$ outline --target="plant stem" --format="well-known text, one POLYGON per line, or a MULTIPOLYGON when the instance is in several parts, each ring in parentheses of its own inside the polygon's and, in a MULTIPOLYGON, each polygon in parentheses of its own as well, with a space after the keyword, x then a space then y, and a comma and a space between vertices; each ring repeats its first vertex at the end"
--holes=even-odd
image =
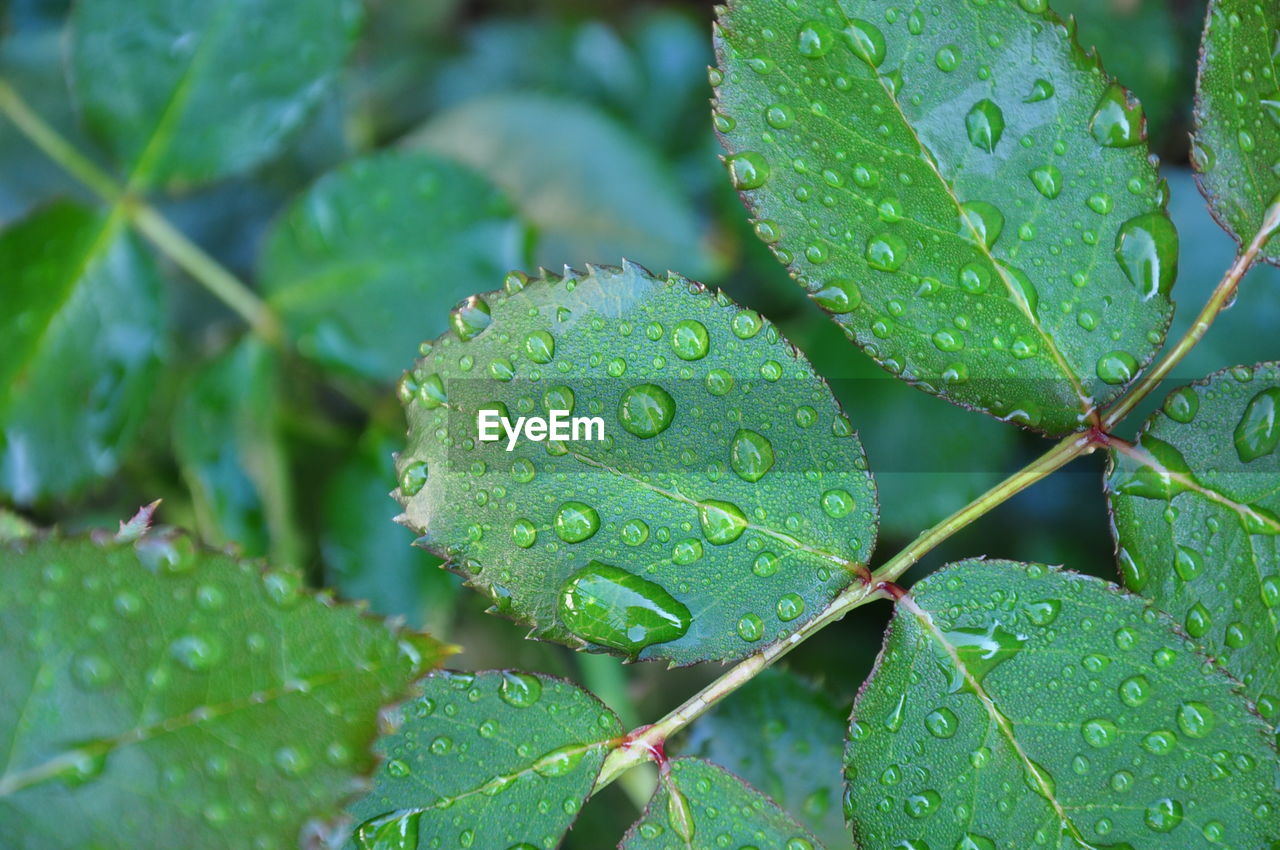
POLYGON ((282 337, 279 323, 272 310, 255 293, 174 227, 159 213, 143 200, 130 196, 118 181, 80 152, 55 129, 34 112, 15 89, 5 79, 0 79, 0 110, 38 149, 109 204, 122 205, 133 225, 160 250, 243 318, 266 341, 274 345, 280 344, 282 337))
POLYGON ((1200 341, 1221 312, 1232 302, 1241 280, 1253 264, 1261 250, 1280 227, 1280 195, 1267 208, 1260 229, 1238 255, 1191 326, 1175 346, 1166 353, 1157 364, 1147 371, 1138 383, 1107 412, 1100 427, 1108 432, 1161 383, 1168 374, 1200 341))

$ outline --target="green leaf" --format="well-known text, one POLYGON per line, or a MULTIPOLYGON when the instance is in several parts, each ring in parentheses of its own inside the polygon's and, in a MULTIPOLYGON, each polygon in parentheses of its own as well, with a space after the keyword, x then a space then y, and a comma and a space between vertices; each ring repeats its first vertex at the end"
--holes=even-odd
POLYGON ((781 850, 822 850, 819 841, 770 799, 721 767, 695 757, 670 760, 662 773, 655 793, 640 819, 631 827, 619 846, 620 850, 718 850, 725 847, 757 847, 781 850))
POLYGON ((298 540, 293 539, 288 463, 279 432, 278 363, 274 352, 255 338, 246 338, 202 367, 190 378, 179 400, 173 422, 173 449, 183 477, 191 494, 201 538, 213 545, 237 544, 247 556, 271 555, 276 563, 297 563, 298 540))
POLYGON ((457 608, 458 579, 443 569, 441 559, 410 545, 414 535, 390 521, 399 511, 389 492, 396 482, 393 455, 401 439, 374 427, 365 433, 352 454, 336 468, 327 482, 322 509, 321 549, 328 581, 346 598, 368 600, 372 611, 382 615, 403 617, 414 627, 425 627, 435 635, 445 636, 457 608))
POLYGON ((847 710, 838 707, 826 694, 789 670, 766 669, 692 726, 682 752, 702 757, 722 766, 760 790, 800 820, 830 847, 849 846, 850 840, 841 809, 841 742, 847 723, 847 710))
POLYGON ((398 634, 351 608, 309 595, 294 572, 270 571, 196 548, 187 537, 155 532, 132 544, 40 539, 0 549, 5 580, 0 591, 0 750, 6 753, 0 775, 0 844, 9 848, 90 847, 169 848, 177 835, 183 848, 223 848, 251 841, 262 846, 293 846, 308 819, 332 816, 361 773, 370 770, 378 709, 405 694, 411 679, 444 656, 442 646, 424 635, 398 634))
POLYGON ((436 312, 437 322, 425 322, 419 312, 405 309, 412 303, 452 304, 489 284, 523 261, 525 235, 501 193, 480 176, 440 157, 411 153, 388 153, 358 159, 325 176, 296 200, 270 231, 262 259, 261 280, 269 302, 279 311, 301 351, 327 366, 375 379, 392 380, 424 335, 445 331, 444 313, 436 312))
MULTIPOLYGON (((1200 55, 1192 152, 1192 162, 1202 189, 1218 222, 1242 244, 1248 243, 1262 226, 1266 209, 1280 194, 1280 174, 1275 169, 1280 152, 1280 84, 1275 71, 1275 43, 1280 24, 1280 11, 1274 4, 1221 0, 1211 0, 1200 55)), ((1259 256, 1274 264, 1280 264, 1280 243, 1272 241, 1259 256)))
POLYGON ((432 674, 423 684, 424 696, 405 705, 399 712, 398 727, 379 741, 378 749, 386 759, 375 776, 374 789, 349 809, 356 820, 355 845, 370 850, 425 847, 537 848, 558 846, 591 791, 605 757, 621 740, 624 732, 616 716, 595 697, 568 682, 548 676, 510 671, 488 671, 475 674, 446 672, 432 674))
POLYGON ((73 87, 88 127, 129 173, 133 188, 158 185, 185 186, 205 182, 246 170, 276 153, 328 90, 347 53, 360 20, 360 4, 354 0, 315 0, 285 16, 276 8, 248 0, 208 3, 195 0, 83 0, 73 6, 69 60, 73 87))
POLYGON ((1122 576, 1128 588, 1145 596, 1176 619, 1185 631, 1238 678, 1261 715, 1273 724, 1280 722, 1280 543, 1280 452, 1280 364, 1265 363, 1252 367, 1234 367, 1173 391, 1143 426, 1136 447, 1118 443, 1112 451, 1107 486, 1122 576))
POLYGON ((876 533, 876 491, 856 436, 828 389, 798 352, 759 315, 676 275, 664 280, 631 265, 529 280, 513 273, 506 290, 469 298, 452 313, 453 331, 439 339, 400 385, 410 425, 408 445, 396 464, 406 524, 423 534, 422 542, 494 599, 498 611, 533 625, 536 636, 590 649, 677 663, 740 657, 796 632, 844 588, 865 578, 865 567, 876 533), (478 441, 478 411, 498 410, 511 419, 559 409, 600 420, 593 440, 490 442, 478 441))
POLYGON ((815 300, 883 367, 910 383, 964 405, 1053 434, 1071 432, 1130 383, 1161 343, 1171 314, 1169 292, 1176 271, 1177 235, 1163 211, 1164 194, 1148 156, 1140 108, 1080 50, 1041 0, 1026 0, 1033 13, 1008 0, 883 15, 878 5, 850 0, 837 8, 808 0, 790 6, 758 1, 732 3, 719 20, 716 120, 727 149, 729 173, 755 218, 757 232, 815 300))
POLYGON ((1038 565, 999 561, 965 561, 931 575, 900 600, 875 672, 855 703, 846 758, 846 812, 862 848, 960 848, 977 850, 1034 845, 1075 850, 1196 850, 1213 847, 1264 848, 1280 831, 1275 795, 1280 772, 1269 730, 1249 709, 1233 680, 1207 661, 1169 619, 1146 602, 1097 579, 1038 565))
POLYGON ((25 518, 18 514, 0 507, 0 543, 7 543, 33 536, 36 532, 36 527, 25 518))
POLYGON ((592 107, 561 98, 532 94, 507 94, 475 99, 439 115, 411 137, 410 144, 452 157, 481 171, 507 192, 528 222, 539 229, 536 262, 549 268, 622 256, 661 269, 681 268, 700 278, 715 273, 721 261, 710 252, 707 228, 687 202, 680 183, 653 150, 592 107))
POLYGON ((20 504, 66 495, 115 472, 144 415, 155 379, 165 317, 160 282, 149 257, 126 230, 122 211, 94 212, 65 201, 44 207, 0 234, 0 295, 6 308, 0 311, 0 461, 0 490, 20 504))

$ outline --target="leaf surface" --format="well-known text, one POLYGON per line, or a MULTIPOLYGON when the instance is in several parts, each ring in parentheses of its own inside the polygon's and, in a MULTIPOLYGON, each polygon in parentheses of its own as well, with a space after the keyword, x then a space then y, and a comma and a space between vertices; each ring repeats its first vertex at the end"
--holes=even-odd
POLYGON ((165 318, 160 281, 150 258, 127 231, 121 212, 94 212, 69 202, 57 202, 39 210, 0 233, 0 297, 5 305, 0 314, 0 491, 20 504, 68 494, 116 471, 139 426, 155 380, 165 318))
POLYGON ((1111 452, 1107 488, 1124 584, 1170 614, 1185 631, 1241 681, 1260 714, 1272 724, 1280 722, 1280 452, 1280 365, 1273 362, 1224 370, 1169 394, 1160 409, 1147 420, 1134 447, 1121 445, 1111 452))
MULTIPOLYGON (((1242 244, 1248 243, 1262 226, 1266 209, 1280 194, 1280 61, 1276 54, 1276 41, 1280 26, 1280 10, 1273 3, 1211 0, 1201 48, 1197 87, 1192 157, 1199 184, 1218 222, 1242 244)), ((1274 264, 1280 264, 1280 244, 1273 238, 1259 255, 1274 264)))
POLYGON ((249 0, 224 0, 214 3, 197 0, 86 0, 73 6, 69 59, 73 86, 87 125, 129 173, 132 187, 198 184, 243 171, 276 153, 328 90, 351 45, 360 17, 360 4, 351 0, 315 0, 281 15, 281 9, 249 0))
POLYGON ((440 338, 400 385, 411 432, 396 467, 406 524, 424 535, 422 542, 494 599, 498 611, 533 625, 536 636, 590 649, 682 664, 743 656, 791 633, 813 617, 842 589, 863 578, 876 530, 876 496, 859 441, 827 388, 803 358, 759 315, 676 275, 664 280, 632 265, 530 280, 513 273, 507 290, 469 298, 452 313, 453 331, 440 338), (514 424, 520 416, 546 416, 552 408, 599 419, 597 430, 566 440, 479 441, 479 411, 499 411, 514 424))
POLYGON ((1280 770, 1269 729, 1248 708, 1234 681, 1207 661, 1169 619, 1149 603, 1096 579, 1043 566, 1001 561, 968 561, 947 567, 916 585, 899 603, 876 668, 855 704, 846 754, 847 812, 859 846, 869 849, 936 847, 972 850, 1031 846, 1077 850, 1197 850, 1215 847, 1264 848, 1280 831, 1280 813, 1274 805, 1280 770))
POLYGON ((357 822, 354 845, 363 848, 473 847, 478 848, 555 847, 571 826, 592 788, 606 755, 621 739, 624 732, 617 717, 595 697, 568 682, 545 675, 506 671, 476 673, 435 672, 423 682, 424 695, 400 708, 399 727, 379 741, 379 749, 386 759, 376 774, 374 789, 350 808, 357 822))
POLYGON ((715 273, 718 263, 708 250, 706 227, 685 199, 687 194, 654 149, 593 107, 554 96, 523 93, 494 95, 473 100, 438 115, 411 137, 410 144, 449 156, 472 167, 489 177, 514 200, 524 219, 537 227, 540 237, 534 260, 549 268, 624 257, 657 269, 683 269, 700 278, 715 273))
POLYGON ((424 321, 424 313, 405 309, 411 303, 452 304, 488 285, 525 259, 524 232, 508 202, 492 184, 470 170, 436 156, 419 153, 382 153, 356 160, 321 178, 290 206, 268 235, 261 263, 261 280, 269 302, 278 310, 302 352, 327 366, 373 379, 390 380, 403 368, 404 359, 424 337, 445 331, 445 313, 436 310, 434 323, 424 321))
POLYGON ((761 791, 794 816, 830 847, 848 847, 850 840, 841 809, 841 741, 847 725, 847 709, 837 707, 827 695, 795 673, 769 667, 692 725, 682 752, 706 759, 724 768, 761 791))
POLYGON ((332 816, 373 762, 371 750, 379 707, 404 695, 412 678, 444 656, 441 645, 425 636, 398 634, 350 607, 340 607, 304 592, 297 573, 270 571, 196 548, 189 538, 155 532, 131 544, 36 538, 0 549, 5 580, 0 590, 0 754, 0 844, 8 848, 88 847, 169 849, 178 835, 184 848, 222 848, 250 841, 264 847, 294 847, 307 819, 332 816))
POLYGON ((754 217, 757 232, 815 300, 835 316, 848 335, 894 375, 955 402, 1056 435, 1074 430, 1135 377, 1161 343, 1171 314, 1169 292, 1177 268, 1177 235, 1163 211, 1163 192, 1148 156, 1141 108, 1079 49, 1043 3, 1027 0, 1031 13, 1010 0, 882 12, 878 5, 860 1, 783 3, 733 2, 719 19, 716 120, 728 153, 727 169, 754 217))
POLYGON ((619 845, 619 850, 718 850, 725 847, 755 847, 782 850, 822 850, 819 841, 770 799, 721 767, 701 759, 682 758, 671 760, 660 778, 658 787, 641 817, 630 829, 619 845))

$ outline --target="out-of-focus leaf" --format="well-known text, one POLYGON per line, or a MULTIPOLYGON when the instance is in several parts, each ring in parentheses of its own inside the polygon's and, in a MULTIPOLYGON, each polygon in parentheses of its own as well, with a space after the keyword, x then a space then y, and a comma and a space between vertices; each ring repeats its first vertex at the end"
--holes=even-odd
POLYGON ((851 842, 843 817, 841 802, 842 740, 847 723, 847 709, 842 709, 817 688, 789 671, 770 669, 763 672, 691 727, 683 751, 719 764, 763 792, 811 829, 829 847, 849 847, 851 842))
POLYGON ((373 790, 349 808, 357 823, 354 844, 362 848, 474 847, 478 848, 540 848, 557 846, 590 793, 607 753, 621 741, 623 730, 615 714, 593 696, 570 683, 544 675, 505 671, 475 673, 433 673, 423 684, 424 695, 400 708, 397 728, 379 741, 378 748, 386 760, 376 774, 373 790))
POLYGON ((729 173, 779 260, 864 350, 901 379, 960 404, 1054 434, 1074 431, 1098 407, 1117 397, 1158 349, 1172 311, 1169 293, 1177 266, 1177 236, 1163 209, 1156 170, 1149 160, 1140 106, 1081 52, 1044 3, 954 4, 886 17, 875 3, 853 2, 837 7, 811 0, 790 4, 732 1, 719 19, 716 122, 727 149, 729 173))
POLYGON ((437 635, 446 636, 451 621, 459 584, 455 576, 443 569, 441 559, 411 545, 414 535, 390 520, 400 511, 389 492, 395 485, 394 451, 400 448, 401 440, 375 428, 365 433, 354 453, 334 472, 327 485, 323 508, 322 551, 329 581, 346 598, 368 600, 373 611, 381 615, 404 617, 410 625, 424 626, 437 635))
POLYGON ((508 269, 523 264, 526 236, 505 198, 488 181, 453 162, 422 153, 388 153, 357 160, 324 177, 293 203, 269 234, 261 265, 262 286, 303 353, 330 367, 381 380, 393 380, 421 341, 445 330, 446 307, 500 279, 508 269))
POLYGON ((1140 100, 1155 146, 1163 144, 1171 120, 1187 109, 1193 85, 1193 75, 1188 71, 1193 53, 1185 47, 1175 14, 1176 0, 1056 0, 1050 5, 1061 17, 1075 16, 1077 43, 1097 53, 1108 73, 1134 92, 1140 100))
POLYGON ((769 798, 719 766, 697 758, 681 758, 670 761, 662 774, 656 791, 640 819, 630 829, 619 846, 619 850, 719 850, 726 847, 744 848, 753 847, 777 850, 823 850, 816 838, 769 798))
POLYGON ((331 817, 374 762, 371 751, 380 707, 404 696, 412 679, 444 657, 443 646, 425 635, 400 634, 355 611, 309 595, 294 572, 269 571, 195 548, 188 537, 153 533, 132 544, 42 539, 0 548, 4 580, 0 588, 0 736, 5 754, 0 772, 0 844, 7 848, 95 847, 108 848, 225 848, 233 846, 294 847, 308 818, 331 817))
POLYGON ((1113 447, 1107 485, 1122 576, 1128 588, 1147 597, 1182 624, 1183 629, 1240 680, 1259 713, 1273 724, 1280 720, 1280 453, 1280 363, 1265 363, 1220 371, 1201 381, 1174 390, 1143 427, 1136 446, 1113 447))
POLYGON ((709 243, 708 227, 691 206, 680 185, 653 149, 593 107, 565 99, 538 94, 507 94, 476 99, 437 116, 411 138, 409 144, 448 155, 481 171, 506 191, 528 222, 539 229, 535 262, 550 268, 623 257, 659 269, 681 269, 700 279, 714 274, 720 264, 709 243))
POLYGON ((70 61, 74 89, 88 126, 129 173, 133 187, 160 185, 182 186, 205 182, 249 168, 276 153, 328 89, 348 51, 361 17, 357 0, 319 0, 288 7, 248 0, 79 0, 72 13, 70 61))
MULTIPOLYGON (((1262 226, 1265 211, 1280 195, 1280 84, 1276 70, 1277 33, 1280 29, 1280 8, 1275 3, 1250 0, 1211 0, 1200 56, 1192 156, 1198 179, 1216 219, 1241 243, 1249 243, 1262 226)), ((1273 238, 1260 254, 1268 261, 1280 265, 1280 241, 1273 238)))
POLYGON ((144 414, 155 377, 164 319, 160 282, 150 259, 126 230, 122 211, 94 212, 65 201, 40 209, 0 234, 0 297, 5 305, 0 311, 0 492, 21 504, 70 493, 115 471, 144 414))
POLYGON ((809 623, 840 592, 862 580, 877 530, 876 490, 852 426, 808 362, 759 315, 674 274, 664 279, 632 265, 534 279, 512 274, 506 290, 469 298, 452 313, 453 331, 437 340, 399 387, 410 424, 408 444, 396 465, 406 524, 425 535, 421 540, 494 600, 499 611, 532 625, 537 636, 582 648, 680 664, 745 656, 809 623), (597 419, 593 430, 551 440, 479 441, 478 420, 482 408, 510 418, 559 410, 597 419))
POLYGON ((287 458, 278 429, 280 394, 277 354, 253 337, 245 338, 198 370, 188 381, 179 400, 173 421, 173 449, 193 500, 201 538, 214 545, 236 544, 250 557, 271 553, 275 563, 297 565, 298 547, 291 515, 292 498, 287 458))
POLYGON ((1040 565, 998 561, 967 561, 947 567, 914 586, 899 603, 876 668, 856 701, 846 754, 847 812, 857 845, 871 849, 918 846, 972 850, 1034 846, 1104 850, 1210 850, 1215 847, 1264 848, 1280 833, 1280 812, 1274 802, 1280 771, 1270 730, 1249 708, 1233 680, 1196 651, 1194 644, 1149 603, 1100 580, 1040 565))
POLYGON ((29 537, 36 532, 35 526, 19 515, 0 507, 0 543, 5 543, 29 537))

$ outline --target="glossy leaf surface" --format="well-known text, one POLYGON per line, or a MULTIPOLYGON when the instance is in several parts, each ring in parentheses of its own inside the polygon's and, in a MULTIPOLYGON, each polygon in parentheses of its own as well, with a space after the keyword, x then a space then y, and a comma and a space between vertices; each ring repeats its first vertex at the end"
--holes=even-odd
POLYGON ((622 840, 618 850, 719 850, 726 847, 766 847, 781 850, 822 850, 819 841, 770 799, 721 767, 701 759, 682 758, 669 761, 669 768, 660 777, 657 789, 641 817, 622 840))
POLYGON ((1169 293, 1176 271, 1177 235, 1165 214, 1156 171, 1148 161, 1141 107, 1084 55, 1043 3, 970 2, 888 11, 866 2, 780 4, 752 0, 731 3, 719 21, 716 119, 727 150, 728 173, 749 207, 759 234, 802 285, 889 372, 953 401, 1053 434, 1074 430, 1095 408, 1116 397, 1155 353, 1171 316, 1169 293))
POLYGON ((534 262, 551 268, 623 257, 657 269, 681 269, 700 278, 715 271, 704 244, 706 228, 689 205, 680 183, 652 148, 599 111, 564 98, 522 93, 478 98, 434 117, 409 143, 456 159, 487 175, 513 199, 525 220, 537 227, 540 238, 534 262))
POLYGON ((1126 585, 1169 613, 1185 631, 1241 681, 1260 714, 1272 724, 1280 722, 1280 487, 1280 364, 1266 363, 1251 367, 1235 367, 1173 391, 1143 427, 1136 446, 1113 449, 1107 485, 1122 577, 1126 585))
POLYGON ((393 380, 424 336, 445 331, 445 313, 406 309, 410 303, 449 305, 490 285, 509 269, 524 262, 524 232, 508 202, 494 186, 472 171, 436 156, 417 153, 389 153, 358 159, 321 178, 291 205, 269 234, 261 263, 262 282, 269 301, 280 313, 302 352, 332 368, 382 380, 393 380))
MULTIPOLYGON (((1217 220, 1241 243, 1248 243, 1262 226, 1265 211, 1280 193, 1280 84, 1276 69, 1276 43, 1280 26, 1280 10, 1272 3, 1241 0, 1212 0, 1204 32, 1198 77, 1192 159, 1202 189, 1217 220)), ((1271 263, 1280 263, 1280 244, 1273 238, 1261 255, 1271 263)))
POLYGON ((528 280, 517 273, 508 278, 509 290, 469 298, 452 313, 453 331, 440 338, 400 385, 410 425, 409 443, 396 464, 406 524, 425 535, 421 541, 494 599, 498 611, 533 625, 535 635, 581 647, 679 663, 738 657, 787 635, 818 614, 833 596, 863 575, 876 530, 876 495, 859 442, 829 391, 803 358, 761 316, 680 277, 657 278, 636 266, 528 280), (564 440, 479 441, 479 411, 499 411, 514 424, 519 416, 545 416, 554 408, 598 419, 599 429, 564 440))
POLYGON ((507 671, 489 671, 476 674, 443 672, 432 674, 423 684, 423 695, 399 708, 398 727, 380 740, 378 747, 385 760, 375 776, 374 789, 350 808, 356 823, 353 845, 365 849, 448 847, 500 848, 557 846, 591 791, 606 755, 624 733, 618 718, 593 696, 568 682, 544 675, 507 671))
POLYGON ((442 646, 425 636, 397 634, 377 621, 308 594, 295 573, 271 571, 196 549, 189 538, 157 532, 131 544, 36 539, 0 549, 5 580, 0 590, 0 740, 6 753, 0 773, 0 843, 7 848, 87 847, 170 848, 176 839, 188 848, 225 848, 249 841, 263 847, 294 847, 307 820, 333 817, 361 774, 370 770, 378 709, 405 695, 412 679, 442 658, 442 646))
POLYGON ((277 152, 327 91, 349 49, 360 18, 360 5, 352 0, 315 0, 282 15, 282 8, 245 0, 209 3, 198 0, 87 0, 75 4, 71 24, 70 66, 74 90, 88 126, 129 173, 132 186, 196 184, 243 171, 277 152))
POLYGON ((777 802, 830 847, 848 846, 850 842, 840 803, 841 742, 847 723, 847 707, 839 707, 819 689, 790 671, 769 667, 692 726, 682 752, 704 758, 730 771, 777 802))
POLYGON ((0 300, 0 448, 0 491, 20 504, 68 494, 114 472, 137 431, 154 383, 165 317, 160 282, 152 262, 126 228, 121 213, 94 212, 66 201, 42 208, 0 234, 0 300))
POLYGON ((1264 848, 1280 831, 1275 794, 1280 771, 1270 730, 1250 711, 1235 682, 1199 654, 1191 641, 1149 603, 1096 579, 1041 566, 1002 561, 966 561, 944 569, 919 583, 900 601, 874 674, 855 703, 846 757, 847 809, 857 843, 868 850, 925 846, 974 850, 1028 846, 1104 850, 1198 850, 1219 847, 1264 848))

